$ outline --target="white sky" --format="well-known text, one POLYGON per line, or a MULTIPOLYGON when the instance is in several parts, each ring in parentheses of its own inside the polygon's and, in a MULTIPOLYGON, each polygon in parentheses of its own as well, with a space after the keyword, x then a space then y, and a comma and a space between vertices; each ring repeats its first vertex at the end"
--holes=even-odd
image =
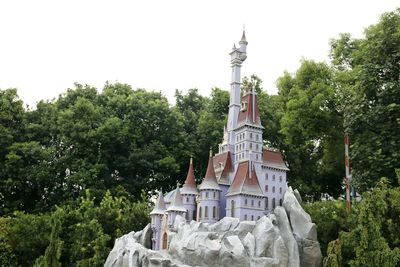
POLYGON ((329 39, 337 37, 339 33, 350 32, 356 37, 361 37, 365 27, 378 22, 380 13, 391 11, 400 6, 400 0, 381 0, 283 1, 224 1, 220 0, 208 1, 108 1, 92 0, 47 1, 39 0, 15 1, 1 0, 0 5, 0 89, 15 87, 24 102, 31 105, 42 99, 53 99, 73 86, 74 82, 92 85, 100 89, 106 81, 128 83, 134 88, 143 88, 160 91, 173 103, 175 89, 185 90, 197 87, 202 95, 209 95, 212 87, 216 86, 228 90, 230 81, 230 62, 229 53, 234 42, 240 41, 243 24, 245 24, 248 43, 248 57, 242 68, 242 75, 256 74, 264 81, 264 88, 270 93, 276 93, 275 81, 286 70, 293 72, 298 68, 301 57, 320 61, 328 59, 329 39))

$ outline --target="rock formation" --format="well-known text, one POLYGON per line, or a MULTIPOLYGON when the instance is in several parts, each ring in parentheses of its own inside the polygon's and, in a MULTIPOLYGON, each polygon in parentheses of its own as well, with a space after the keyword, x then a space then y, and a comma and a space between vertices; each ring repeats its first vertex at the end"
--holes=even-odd
POLYGON ((117 239, 113 249, 110 253, 105 264, 106 267, 165 266, 261 266, 281 267, 288 266, 299 266, 316 267, 321 266, 322 256, 317 238, 316 227, 309 216, 301 207, 299 194, 288 188, 285 194, 282 207, 277 207, 271 215, 261 217, 258 221, 240 221, 236 218, 226 217, 214 224, 203 223, 192 221, 188 224, 183 217, 177 216, 173 229, 169 233, 167 250, 154 251, 150 249, 151 228, 147 226, 141 231, 127 234, 117 239))

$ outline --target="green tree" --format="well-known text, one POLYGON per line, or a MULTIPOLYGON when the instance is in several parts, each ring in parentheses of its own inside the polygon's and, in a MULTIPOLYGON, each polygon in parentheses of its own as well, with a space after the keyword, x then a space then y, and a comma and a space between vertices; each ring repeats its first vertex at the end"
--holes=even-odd
POLYGON ((354 39, 348 34, 342 34, 339 39, 331 41, 332 48, 331 53, 333 66, 338 70, 338 80, 337 85, 342 91, 343 99, 345 103, 344 114, 344 127, 349 133, 351 145, 351 164, 358 191, 364 191, 374 186, 378 177, 386 176, 392 183, 396 183, 395 169, 400 161, 400 120, 400 82, 399 78, 400 72, 399 64, 400 60, 400 8, 395 11, 383 14, 379 22, 366 29, 364 38, 354 39))
POLYGON ((335 87, 333 85, 333 78, 334 74, 331 68, 323 63, 317 63, 313 61, 303 60, 300 67, 292 78, 286 74, 278 80, 279 98, 276 104, 282 106, 277 110, 281 127, 280 133, 284 138, 280 148, 285 152, 285 157, 290 167, 289 178, 290 183, 307 195, 319 198, 321 193, 327 193, 336 197, 341 191, 341 182, 344 176, 343 147, 343 116, 338 101, 335 87))
MULTIPOLYGON (((328 254, 324 261, 324 266, 336 266, 339 264, 343 266, 397 266, 400 262, 400 229, 398 226, 398 219, 400 215, 400 187, 390 187, 387 179, 383 178, 371 191, 363 194, 363 198, 354 211, 354 220, 347 231, 340 232, 338 239, 330 243, 328 247, 328 254)), ((398 177, 400 178, 400 171, 398 177)))

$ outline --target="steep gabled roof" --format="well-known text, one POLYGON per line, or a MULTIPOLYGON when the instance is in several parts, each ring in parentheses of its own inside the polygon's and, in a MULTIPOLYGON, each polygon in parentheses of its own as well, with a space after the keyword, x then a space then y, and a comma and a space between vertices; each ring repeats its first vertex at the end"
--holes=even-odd
POLYGON ((240 163, 239 164, 233 181, 226 195, 226 196, 240 194, 244 194, 256 196, 263 196, 263 194, 258 181, 258 178, 254 169, 251 170, 251 176, 249 170, 250 166, 249 165, 249 161, 245 161, 240 163))
POLYGON ((166 209, 164 201, 163 193, 161 192, 160 192, 155 205, 153 209, 150 213, 150 215, 156 214, 161 215, 163 215, 166 209))
POLYGON ((214 156, 213 159, 214 168, 216 171, 215 173, 219 183, 229 183, 229 174, 232 170, 232 165, 231 154, 229 150, 228 152, 222 153, 214 156), (223 166, 222 168, 219 166, 223 166))
POLYGON ((260 112, 259 111, 257 96, 253 94, 255 93, 253 92, 249 93, 248 93, 243 96, 242 97, 242 103, 245 103, 246 107, 241 109, 239 112, 238 117, 238 124, 245 123, 253 124, 256 125, 261 126, 260 112), (254 111, 253 110, 253 101, 254 103, 254 111), (254 117, 253 118, 253 113, 254 113, 254 117))
POLYGON ((206 189, 221 190, 218 184, 215 173, 212 155, 211 151, 210 154, 207 169, 205 177, 199 187, 200 190, 206 189))
POLYGON ((180 192, 179 187, 177 187, 176 191, 175 189, 175 194, 173 199, 172 200, 171 204, 168 208, 167 211, 181 211, 186 212, 186 209, 183 204, 182 196, 180 192))
POLYGON ((288 171, 289 169, 286 165, 283 159, 282 155, 279 151, 266 148, 263 148, 263 159, 264 165, 269 166, 267 167, 275 168, 288 171))
POLYGON ((193 161, 191 157, 190 161, 189 168, 185 182, 181 190, 181 194, 199 194, 196 183, 194 174, 193 165, 193 161))

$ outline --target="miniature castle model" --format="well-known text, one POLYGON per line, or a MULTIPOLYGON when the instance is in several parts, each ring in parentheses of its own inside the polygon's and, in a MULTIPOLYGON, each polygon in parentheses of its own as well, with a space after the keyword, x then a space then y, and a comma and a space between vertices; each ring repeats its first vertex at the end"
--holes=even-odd
POLYGON ((225 217, 235 217, 241 220, 258 220, 262 216, 271 212, 278 205, 282 205, 283 197, 286 190, 286 174, 288 170, 280 152, 263 146, 263 127, 260 119, 257 96, 255 89, 248 89, 240 96, 241 74, 241 65, 247 57, 246 52, 247 43, 244 30, 238 48, 234 45, 230 54, 231 58, 232 75, 228 119, 227 125, 224 129, 223 141, 219 146, 219 152, 213 156, 211 151, 205 176, 201 184, 197 186, 194 174, 192 158, 184 185, 166 194, 165 199, 161 191, 154 208, 150 214, 153 234, 152 241, 152 250, 167 249, 169 231, 173 228, 175 217, 179 215, 185 217, 187 221, 195 220, 207 223, 214 223, 225 217))

